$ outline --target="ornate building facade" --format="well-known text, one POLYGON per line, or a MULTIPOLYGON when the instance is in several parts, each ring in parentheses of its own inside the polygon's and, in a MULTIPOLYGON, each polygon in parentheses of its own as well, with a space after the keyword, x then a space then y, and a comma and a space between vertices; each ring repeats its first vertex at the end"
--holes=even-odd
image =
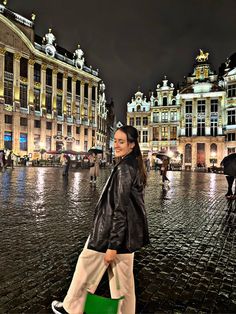
POLYGON ((38 157, 38 151, 56 151, 60 149, 80 151, 85 152, 99 141, 99 146, 106 148, 106 123, 105 92, 103 84, 98 76, 98 70, 94 70, 86 65, 84 54, 79 44, 73 54, 56 44, 56 38, 51 30, 42 38, 36 35, 34 29, 35 14, 30 20, 10 10, 4 5, 0 5, 0 148, 8 148, 18 155, 31 154, 32 158, 38 157))
POLYGON ((149 101, 146 99, 141 92, 136 93, 134 98, 131 102, 127 104, 127 123, 136 126, 140 133, 140 140, 142 152, 145 154, 159 152, 165 152, 173 156, 179 156, 183 169, 194 169, 197 167, 209 167, 213 165, 219 166, 221 161, 225 155, 236 151, 236 54, 227 59, 221 76, 212 71, 208 58, 208 54, 200 50, 200 54, 196 58, 193 69, 193 73, 187 77, 184 84, 176 91, 173 84, 168 84, 166 77, 161 84, 157 84, 156 94, 152 93, 149 101))
POLYGON ((152 92, 149 102, 141 92, 137 92, 131 102, 127 104, 127 123, 134 126, 139 130, 140 146, 143 153, 162 151, 169 151, 176 152, 178 146, 177 137, 179 125, 179 108, 176 102, 176 98, 174 95, 174 84, 168 84, 168 80, 165 78, 162 83, 162 85, 158 84, 156 90, 156 97, 154 97, 152 92))

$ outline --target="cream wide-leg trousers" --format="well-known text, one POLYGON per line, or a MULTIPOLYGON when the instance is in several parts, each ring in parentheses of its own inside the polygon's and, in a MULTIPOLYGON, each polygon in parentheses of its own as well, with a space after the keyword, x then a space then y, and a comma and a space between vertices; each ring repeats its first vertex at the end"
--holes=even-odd
MULTIPOLYGON (((94 293, 107 268, 104 261, 105 253, 102 253, 87 249, 87 241, 84 248, 79 256, 75 271, 67 294, 63 302, 63 306, 69 314, 83 314, 84 305, 86 298, 87 289, 92 293, 94 293)), ((125 299, 121 300, 118 312, 120 314, 135 314, 135 290, 133 272, 133 267, 134 253, 130 254, 117 254, 115 261, 108 266, 108 271, 110 291, 112 298, 118 298, 124 295, 125 299)))

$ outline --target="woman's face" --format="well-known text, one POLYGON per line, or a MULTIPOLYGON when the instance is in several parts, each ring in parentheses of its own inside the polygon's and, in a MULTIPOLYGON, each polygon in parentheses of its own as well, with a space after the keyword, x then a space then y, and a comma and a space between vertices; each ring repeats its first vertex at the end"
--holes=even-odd
POLYGON ((127 140, 127 135, 123 132, 121 130, 117 130, 114 137, 114 145, 115 157, 123 157, 129 154, 133 149, 135 145, 134 143, 129 143, 127 140))

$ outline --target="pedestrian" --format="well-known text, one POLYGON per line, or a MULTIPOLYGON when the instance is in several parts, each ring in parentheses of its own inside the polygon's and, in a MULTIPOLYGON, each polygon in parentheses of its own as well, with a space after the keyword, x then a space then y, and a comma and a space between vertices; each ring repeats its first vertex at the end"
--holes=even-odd
POLYGON ((7 157, 7 166, 11 167, 13 170, 13 155, 12 151, 10 151, 7 157))
POLYGON ((109 177, 96 206, 95 211, 92 229, 89 237, 82 252, 79 257, 74 275, 70 286, 66 296, 63 302, 53 301, 52 306, 54 313, 82 314, 86 297, 86 289, 94 293, 97 287, 98 283, 91 286, 91 281, 97 276, 100 269, 104 272, 108 267, 110 290, 112 298, 118 298, 124 295, 124 299, 120 301, 118 314, 135 314, 135 292, 133 270, 134 252, 149 243, 147 220, 144 202, 144 189, 146 182, 146 175, 140 149, 138 142, 138 132, 133 126, 123 126, 115 132, 114 139, 114 145, 115 157, 120 159, 116 164, 109 177), (119 279, 120 287, 119 291, 116 283, 119 279))
POLYGON ((165 156, 164 155, 162 164, 161 168, 162 182, 163 186, 164 185, 170 181, 167 177, 166 175, 168 170, 169 160, 168 162, 168 158, 169 157, 165 156))
POLYGON ((224 167, 224 174, 225 174, 228 186, 228 189, 226 194, 225 195, 226 198, 231 199, 236 199, 236 184, 235 187, 235 193, 233 193, 232 188, 235 180, 236 172, 236 153, 232 153, 227 156, 222 160, 220 165, 224 167))
POLYGON ((151 166, 150 165, 150 160, 147 156, 145 159, 145 163, 146 171, 148 174, 150 171, 151 166))
POLYGON ((97 154, 96 153, 92 153, 91 157, 90 155, 90 161, 89 159, 90 165, 90 183, 92 184, 96 184, 96 181, 99 174, 99 161, 97 157, 97 154))
POLYGON ((2 171, 4 171, 4 152, 2 149, 0 152, 0 166, 2 171))
POLYGON ((155 160, 155 171, 161 170, 162 160, 160 158, 156 157, 155 160))
POLYGON ((64 154, 63 157, 62 161, 63 171, 63 176, 68 176, 69 169, 70 165, 70 158, 69 156, 64 154))

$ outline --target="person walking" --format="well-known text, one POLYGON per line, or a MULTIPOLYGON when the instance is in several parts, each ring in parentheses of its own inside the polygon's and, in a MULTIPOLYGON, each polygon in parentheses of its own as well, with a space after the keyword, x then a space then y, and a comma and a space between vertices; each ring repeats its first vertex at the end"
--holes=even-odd
POLYGON ((92 153, 92 155, 90 157, 90 183, 92 184, 96 184, 96 181, 99 174, 99 161, 97 157, 97 154, 96 153, 92 153))
POLYGON ((2 149, 0 152, 0 166, 2 171, 4 171, 4 152, 2 149))
POLYGON ((166 181, 168 185, 169 181, 169 180, 166 175, 168 170, 169 160, 168 162, 168 158, 166 155, 163 159, 163 160, 161 168, 162 180, 162 184, 165 185, 166 181))
POLYGON ((228 186, 227 192, 225 195, 226 198, 231 199, 236 199, 236 184, 235 187, 235 193, 233 193, 232 189, 234 181, 235 181, 236 173, 236 153, 232 153, 227 156, 222 160, 220 165, 224 167, 224 174, 225 174, 228 186))
POLYGON ((63 157, 62 161, 63 171, 63 176, 68 176, 69 169, 70 165, 70 158, 69 156, 64 154, 63 157))
POLYGON ((94 293, 97 287, 98 283, 90 284, 102 269, 102 274, 108 268, 110 290, 112 298, 116 298, 125 297, 120 302, 118 314, 135 314, 135 292, 133 270, 134 252, 149 243, 149 237, 146 212, 144 202, 144 188, 146 184, 146 175, 140 149, 138 142, 138 133, 137 129, 131 126, 123 126, 115 132, 114 139, 114 145, 115 157, 119 159, 106 183, 96 206, 95 211, 92 230, 83 250, 79 257, 72 281, 66 296, 63 302, 53 301, 52 308, 54 313, 82 314, 86 297, 86 289, 94 293), (116 284, 119 279, 120 287, 119 291, 116 284))

